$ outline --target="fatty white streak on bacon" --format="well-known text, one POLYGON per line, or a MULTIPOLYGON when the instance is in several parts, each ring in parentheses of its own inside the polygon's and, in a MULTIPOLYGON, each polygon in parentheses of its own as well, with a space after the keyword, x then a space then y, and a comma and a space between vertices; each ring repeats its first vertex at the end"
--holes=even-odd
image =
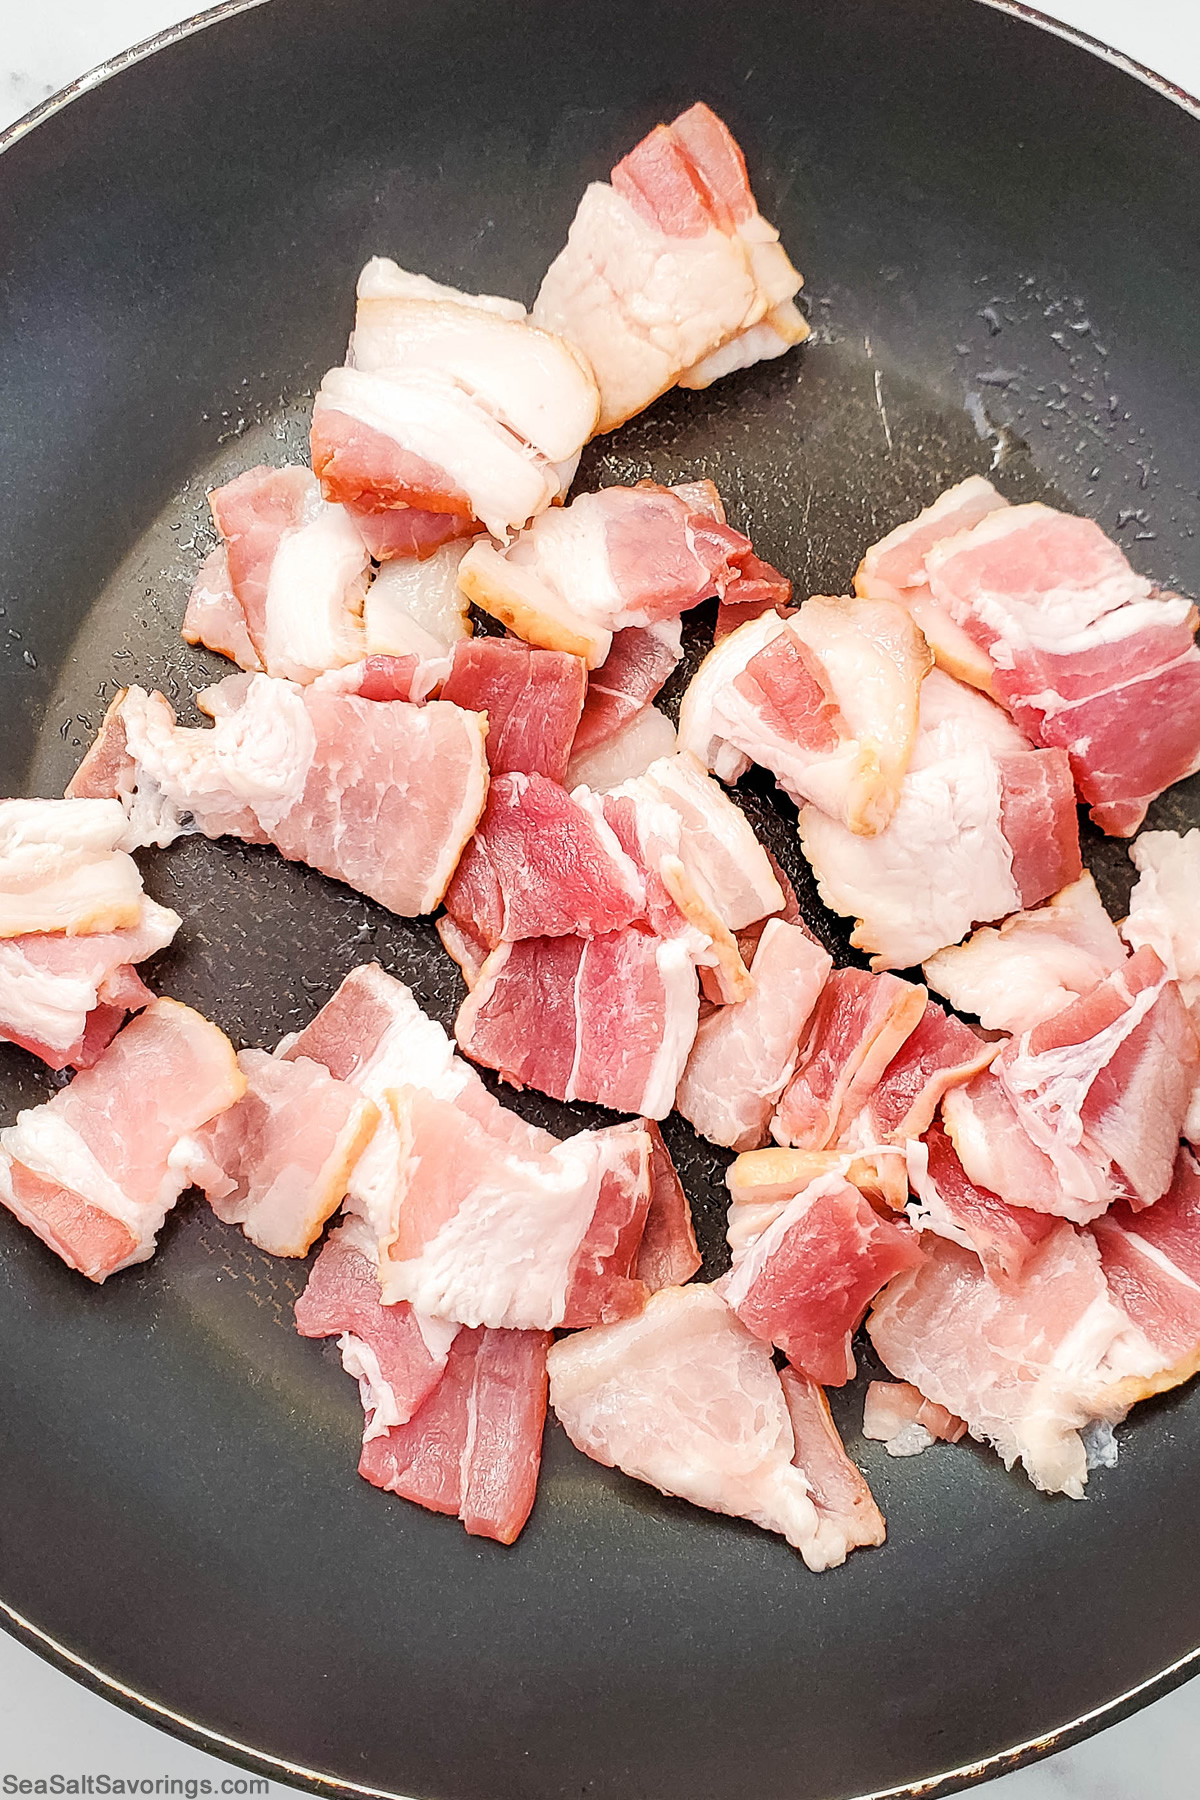
POLYGON ((397 558, 385 563, 369 586, 364 604, 364 623, 367 655, 401 656, 414 655, 423 660, 449 659, 457 642, 472 635, 468 601, 458 585, 457 572, 467 545, 460 541, 444 545, 426 559, 397 558))
POLYGON ((572 790, 580 786, 603 794, 644 773, 654 761, 676 754, 677 736, 675 728, 664 713, 651 704, 640 711, 624 726, 590 750, 580 753, 573 752, 565 777, 565 785, 572 790))
POLYGON ((137 927, 143 915, 142 875, 127 852, 125 815, 112 797, 71 798, 65 800, 11 799, 0 801, 0 939, 14 939, 33 933, 65 932, 70 935, 114 932, 137 927))

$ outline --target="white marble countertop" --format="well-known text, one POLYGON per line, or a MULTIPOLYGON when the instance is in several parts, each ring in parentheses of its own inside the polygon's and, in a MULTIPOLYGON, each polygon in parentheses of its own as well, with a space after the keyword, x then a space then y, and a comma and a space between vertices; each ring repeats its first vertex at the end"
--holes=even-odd
MULTIPOLYGON (((238 1769, 192 1750, 81 1688, 0 1631, 0 1795, 16 1791, 5 1781, 105 1773, 122 1779, 183 1780, 194 1795, 263 1792, 238 1769)), ((988 1785, 988 1800, 1198 1800, 1200 1791, 1200 1683, 1192 1682, 1127 1721, 1064 1753, 988 1785)), ((196 5, 173 0, 0 0, 0 129, 88 69, 196 11, 196 5)), ((1042 12, 1104 40, 1200 96, 1200 0, 1038 0, 1042 12)), ((1105 1619, 1102 1594, 1097 1595, 1097 1629, 1116 1623, 1105 1619)))

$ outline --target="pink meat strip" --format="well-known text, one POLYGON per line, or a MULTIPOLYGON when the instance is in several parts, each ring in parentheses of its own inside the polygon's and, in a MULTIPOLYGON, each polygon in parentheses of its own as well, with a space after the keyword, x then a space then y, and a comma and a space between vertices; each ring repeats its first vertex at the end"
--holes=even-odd
POLYGON ((459 1517, 468 1533, 511 1545, 523 1529, 535 1500, 547 1399, 546 1359, 551 1340, 548 1332, 480 1329, 460 1330, 451 1346, 445 1370, 434 1392, 408 1422, 364 1442, 358 1470, 369 1482, 433 1511, 459 1517))
POLYGON ((408 1300, 421 1312, 467 1324, 526 1329, 585 1326, 632 1315, 646 1303, 646 1288, 633 1274, 651 1200, 650 1144, 636 1123, 581 1133, 540 1153, 505 1143, 460 1108, 419 1088, 400 1089, 394 1101, 401 1130, 401 1197, 397 1232, 380 1267, 385 1300, 408 1300))
POLYGON ((702 1260, 697 1246, 690 1205, 658 1123, 642 1118, 641 1123, 650 1141, 650 1173, 651 1197, 634 1272, 636 1278, 652 1292, 689 1281, 701 1268, 702 1260))
MULTIPOLYGON (((1103 1270, 1111 1295, 1159 1351, 1179 1382, 1193 1373, 1200 1357, 1200 1168, 1186 1148, 1179 1150, 1171 1186, 1152 1208, 1136 1212, 1125 1202, 1119 1202, 1089 1228, 1099 1247, 1103 1270)), ((1160 1386, 1175 1384, 1160 1380, 1160 1386)))
POLYGON ((246 1085, 226 1036, 199 1014, 173 1001, 157 999, 120 1031, 93 1065, 43 1105, 23 1111, 0 1135, 0 1200, 69 1266, 96 1282, 153 1254, 159 1229, 188 1183, 196 1147, 188 1141, 200 1126, 239 1099, 246 1085))
POLYGON ((974 1252, 940 1238, 927 1239, 928 1253, 921 1266, 897 1277, 877 1299, 868 1323, 869 1336, 886 1367, 936 1405, 965 1420, 972 1437, 992 1443, 1008 1467, 1019 1458, 1035 1487, 1081 1498, 1087 1478, 1086 1452, 1079 1433, 1094 1421, 1119 1422, 1141 1390, 1129 1386, 1152 1378, 1164 1360, 1111 1296, 1094 1238, 1059 1220, 1029 1260, 1020 1277, 1001 1286, 987 1274, 974 1252))
POLYGON ((501 945, 489 956, 459 1012, 454 1030, 462 1052, 517 1085, 530 1086, 559 1099, 593 1101, 618 1111, 662 1118, 669 1112, 698 1025, 699 998, 695 970, 684 940, 665 940, 637 925, 587 940, 576 937, 542 938, 501 945))
POLYGON ((676 1096, 676 1108, 710 1141, 742 1152, 767 1142, 771 1115, 795 1067, 799 1041, 832 967, 832 959, 804 928, 771 918, 760 936, 750 968, 755 990, 744 1002, 719 1007, 702 1020, 676 1096))
POLYGON ((204 691, 196 700, 215 722, 215 730, 179 727, 166 697, 136 688, 123 691, 111 705, 95 742, 71 782, 71 794, 116 797, 124 801, 139 842, 167 844, 185 828, 274 845, 287 860, 303 862, 357 889, 404 917, 435 909, 484 807, 488 776, 484 749, 485 719, 442 701, 420 706, 374 702, 312 686, 301 688, 263 676, 238 675, 204 691))
POLYGON ((835 1172, 816 1179, 789 1201, 770 1225, 741 1250, 730 1273, 716 1285, 728 1304, 753 1334, 783 1350, 793 1364, 823 1386, 841 1386, 856 1372, 850 1341, 872 1299, 897 1273, 918 1267, 924 1256, 910 1227, 883 1219, 852 1184, 835 1172))
POLYGON ((796 1368, 788 1367, 779 1372, 795 1441, 794 1462, 808 1477, 811 1498, 825 1529, 844 1538, 847 1549, 876 1546, 885 1542, 885 1522, 863 1475, 845 1451, 822 1387, 796 1368))
POLYGON ((1169 1186, 1177 1145, 1200 1062, 1200 1045, 1175 983, 1169 981, 1155 952, 1146 948, 1080 998, 1005 1047, 987 1072, 948 1094, 942 1106, 947 1128, 969 1178, 1008 1202, 1087 1223, 1123 1194, 1136 1206, 1151 1206, 1169 1186))
POLYGON ((374 1103, 309 1059, 280 1060, 259 1049, 241 1051, 237 1063, 248 1084, 244 1096, 197 1134, 206 1162, 194 1175, 220 1220, 241 1226, 249 1240, 275 1256, 305 1256, 345 1195, 353 1164, 376 1128, 379 1115, 374 1103))
POLYGON ((127 1013, 140 1011, 155 998, 137 974, 134 965, 169 945, 181 923, 178 914, 143 897, 141 922, 115 931, 72 936, 60 932, 29 934, 0 941, 0 1040, 20 1045, 55 1070, 87 1067, 94 1063, 124 1023, 127 1013))
POLYGON ((999 1045, 983 1038, 935 1003, 928 1000, 918 1023, 895 1054, 868 1097, 859 1121, 863 1141, 900 1143, 920 1136, 928 1129, 946 1092, 982 1071, 998 1053, 999 1045))
POLYGON ((884 1442, 892 1455, 911 1455, 935 1440, 953 1443, 960 1441, 967 1431, 967 1423, 942 1407, 929 1401, 909 1382, 875 1382, 869 1383, 864 1404, 863 1436, 870 1440, 884 1442))
POLYGON ((682 654, 678 630, 669 625, 629 626, 615 633, 606 660, 588 676, 586 700, 570 753, 573 758, 607 741, 637 717, 652 702, 677 665, 682 654))
MULTIPOLYGON (((297 1329, 301 1336, 312 1338, 349 1335, 368 1348, 375 1360, 378 1379, 372 1390, 372 1410, 384 1410, 395 1424, 406 1423, 438 1386, 454 1335, 454 1328, 422 1329, 422 1323, 407 1302, 384 1306, 380 1294, 378 1266, 369 1237, 354 1218, 330 1234, 315 1261, 305 1289, 294 1306, 297 1329)), ((380 1436, 385 1425, 368 1418, 367 1434, 380 1436)))
POLYGON ((587 673, 582 660, 575 655, 531 648, 513 639, 475 637, 457 642, 451 672, 442 689, 442 698, 466 709, 488 714, 487 755, 493 776, 511 773, 536 774, 561 783, 564 779, 585 700, 587 673))
POLYGON ((1153 797, 1200 767, 1200 652, 1195 645, 1196 607, 1135 574, 1121 550, 1092 522, 1031 504, 996 512, 966 533, 939 544, 926 559, 932 594, 992 660, 994 691, 1037 745, 1067 751, 1078 790, 1100 828, 1116 835, 1132 836, 1153 797))
POLYGON ((455 513, 430 511, 412 507, 393 507, 376 511, 358 501, 345 508, 352 518, 371 556, 381 562, 400 557, 415 557, 422 561, 447 543, 476 534, 480 528, 478 521, 455 513))
POLYGON ((773 611, 780 617, 789 617, 792 586, 790 579, 750 551, 738 560, 738 576, 727 588, 719 603, 714 632, 714 645, 740 626, 768 611, 773 611))
POLYGON ((833 972, 820 995, 794 1074, 779 1103, 770 1130, 778 1143, 817 1151, 840 1142, 852 1119, 860 1112, 899 1051, 922 1020, 926 1005, 926 990, 890 974, 872 974, 849 968, 833 972))
POLYGON ((994 759, 999 778, 1001 802, 1000 828, 1012 851, 1012 875, 1024 908, 1078 879, 1083 871, 1069 761, 1062 750, 1049 750, 1000 752, 994 759))
POLYGON ((234 661, 244 670, 262 672, 263 664, 248 630, 244 611, 233 589, 227 547, 222 542, 204 559, 190 593, 182 627, 182 637, 193 645, 202 645, 234 661))
POLYGON ((1010 1204, 970 1181, 941 1122, 933 1121, 917 1144, 908 1144, 908 1179, 918 1203, 910 1214, 921 1231, 928 1230, 973 1249, 991 1278, 1002 1286, 1006 1279, 1019 1279, 1038 1247, 1055 1227, 1051 1215, 1010 1204))
POLYGON ((560 785, 542 776, 511 773, 493 778, 487 804, 473 839, 464 852, 445 896, 446 913, 467 940, 490 950, 503 941, 574 934, 587 938, 626 927, 645 910, 645 888, 637 869, 593 813, 576 802, 560 785))

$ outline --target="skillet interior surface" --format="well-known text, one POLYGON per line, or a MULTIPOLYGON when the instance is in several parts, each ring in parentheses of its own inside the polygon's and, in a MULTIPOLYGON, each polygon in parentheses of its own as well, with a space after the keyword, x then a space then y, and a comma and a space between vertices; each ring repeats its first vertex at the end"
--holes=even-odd
MULTIPOLYGON (((224 666, 178 641, 183 598, 209 537, 204 489, 241 468, 301 450, 311 389, 344 349, 359 264, 376 252, 468 288, 532 297, 584 187, 656 120, 703 96, 745 145, 760 202, 805 272, 814 336, 805 350, 692 396, 676 393, 586 453, 579 483, 709 473, 758 548, 807 592, 844 592, 863 547, 954 479, 989 470, 1009 498, 1050 498, 1115 532, 1138 568, 1190 594, 1200 590, 1200 417, 1194 323, 1200 130, 1186 111, 1070 43, 966 0, 607 0, 603 7, 541 0, 274 0, 177 42, 74 101, 0 158, 6 236, 0 364, 0 622, 4 792, 59 793, 116 687, 162 684, 180 705, 224 666)), ((924 1781, 1051 1733, 1154 1677, 1200 1644, 1200 1575, 1191 1522, 1200 1471, 1200 1395, 1189 1389, 1138 1409, 1083 1504, 1047 1499, 972 1446, 895 1464, 858 1434, 870 1356, 834 1411, 889 1520, 889 1543, 817 1578, 778 1539, 671 1501, 580 1458, 552 1423, 533 1521, 508 1552, 370 1489, 355 1476, 359 1404, 333 1349, 295 1336, 289 1311, 307 1270, 265 1258, 191 1199, 169 1221, 156 1260, 94 1291, 0 1216, 0 1591, 11 1609, 139 1694, 257 1752, 345 1782, 438 1800, 832 1800, 924 1781)), ((460 991, 429 922, 406 922, 269 852, 192 839, 144 860, 149 891, 184 914, 184 930, 150 977, 246 1043, 270 1043, 308 1018, 351 966, 378 957, 447 1025, 460 991)), ((667 1131, 694 1203, 710 1275, 722 1266, 722 1155, 674 1120, 667 1131)), ((745 803, 798 884, 809 917, 847 961, 844 930, 822 913, 771 784, 747 780, 745 803)), ((1088 859, 1118 916, 1132 877, 1123 847, 1086 833, 1088 859)), ((3 1117, 49 1090, 31 1058, 0 1050, 3 1117)), ((1200 821, 1196 781, 1154 806, 1152 825, 1200 821)), ((563 1131, 595 1114, 506 1094, 525 1115, 563 1131)), ((708 610, 687 629, 692 667, 712 626, 708 610)))

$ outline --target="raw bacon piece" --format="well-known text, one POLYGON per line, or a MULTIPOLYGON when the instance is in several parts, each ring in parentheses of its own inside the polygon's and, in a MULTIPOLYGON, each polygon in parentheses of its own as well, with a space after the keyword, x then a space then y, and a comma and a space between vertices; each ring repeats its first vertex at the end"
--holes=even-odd
POLYGON ((456 645, 450 674, 442 689, 443 700, 488 715, 487 754, 493 776, 516 772, 563 782, 586 693, 586 669, 581 659, 573 655, 531 648, 514 640, 480 637, 456 645))
POLYGON ((245 615, 232 586, 227 548, 222 542, 204 559, 191 590, 181 630, 186 643, 204 646, 234 661, 244 670, 262 673, 263 665, 247 628, 245 615))
POLYGON ((560 478, 551 462, 524 443, 453 379, 427 371, 371 373, 341 366, 326 373, 314 404, 310 441, 313 467, 327 500, 380 510, 397 505, 479 519, 494 536, 504 538, 554 502, 560 494, 560 478))
POLYGON ((144 901, 140 871, 125 850, 126 824, 120 808, 111 798, 86 797, 61 800, 29 799, 0 800, 0 939, 13 939, 41 933, 104 934, 138 927, 142 919, 144 901))
MULTIPOLYGON (((1130 897, 1130 913, 1120 932, 1134 950, 1151 947, 1178 983, 1180 994, 1195 1028, 1200 1035, 1200 919, 1196 900, 1200 894, 1200 830, 1194 829, 1183 835, 1165 831, 1143 833, 1129 851, 1140 874, 1130 897)), ((1183 1131, 1189 1140, 1200 1144, 1200 1085, 1196 1086, 1183 1131)))
POLYGON ((903 607, 891 601, 815 597, 785 618, 770 610, 718 642, 689 686, 680 711, 680 742, 723 779, 736 780, 752 760, 769 769, 798 806, 810 801, 856 833, 871 835, 884 830, 894 810, 917 732, 921 683, 932 662, 926 643, 903 607))
POLYGON ((1073 789, 1061 752, 1033 752, 1002 711, 977 692, 935 669, 922 683, 920 728, 890 827, 875 838, 857 837, 812 805, 802 808, 798 825, 803 850, 816 871, 820 896, 833 910, 856 918, 853 945, 872 953, 872 968, 909 967, 960 941, 973 926, 1033 905, 1080 876, 1081 866, 1073 789), (1045 770, 1041 781, 1031 780, 1030 764, 1020 758, 1037 758, 1045 770))
POLYGON ((855 591, 863 596, 896 600, 906 606, 925 637, 939 666, 958 679, 990 693, 992 688, 992 662, 983 650, 931 595, 925 561, 927 554, 942 540, 969 529, 989 514, 1007 506, 1007 501, 983 478, 975 475, 945 491, 914 519, 901 525, 868 550, 855 576, 855 591))
POLYGON ((199 1014, 173 1001, 157 999, 122 1029, 95 1063, 46 1103, 19 1113, 15 1124, 0 1132, 0 1200, 69 1266, 96 1282, 152 1255, 164 1219, 188 1184, 200 1149, 190 1134, 241 1097, 246 1085, 226 1036, 199 1014))
POLYGON ((1197 611, 1187 599, 1161 592, 1133 571, 1120 549, 1092 522, 1032 504, 1004 509, 930 551, 926 562, 932 594, 991 658, 994 690, 1035 743, 1068 752, 1076 785, 1100 828, 1116 835, 1132 836, 1156 794, 1200 768, 1200 650, 1194 645, 1197 611))
POLYGON ((750 552, 739 560, 737 578, 719 602, 714 632, 714 645, 744 624, 772 610, 780 617, 790 617, 791 581, 768 563, 750 552))
POLYGON ((668 621, 645 626, 628 626, 614 634, 605 662, 589 676, 585 703, 571 752, 573 760, 593 750, 630 725, 653 700, 678 663, 682 654, 679 621, 668 621))
POLYGON ((249 1240, 274 1256, 305 1256, 345 1195, 352 1167, 379 1123, 375 1104, 307 1058, 280 1060, 259 1049, 241 1051, 237 1063, 247 1083, 243 1097, 196 1134, 206 1161, 193 1175, 217 1215, 225 1223, 240 1225, 249 1240))
POLYGON ((393 560, 378 572, 368 589, 364 606, 365 645, 368 656, 406 657, 430 660, 451 657, 456 644, 472 635, 468 604, 457 583, 457 571, 466 547, 462 542, 451 542, 422 560, 411 558, 393 560))
POLYGON ((823 1386, 841 1386, 856 1372, 850 1341, 872 1299, 896 1273, 916 1267, 924 1259, 915 1235, 906 1225, 884 1220, 843 1176, 833 1173, 819 1178, 793 1197, 763 1233, 743 1246, 730 1272, 716 1287, 745 1326, 759 1338, 782 1349, 792 1363, 823 1386))
POLYGON ((532 313, 536 322, 567 337, 579 347, 596 373, 601 396, 600 431, 610 431, 676 383, 702 388, 724 373, 779 354, 808 336, 808 327, 793 301, 802 281, 779 244, 778 234, 757 211, 740 150, 722 122, 705 106, 696 104, 669 126, 660 125, 612 170, 612 184, 591 183, 579 204, 565 247, 547 272, 532 313))
POLYGON ((919 1020, 868 1096, 857 1126, 862 1142, 899 1143, 918 1138, 930 1127, 945 1092, 983 1071, 999 1051, 1000 1045, 982 1038, 935 1003, 928 1001, 919 1020))
POLYGON ((64 933, 36 934, 0 941, 0 1040, 20 1045, 56 1070, 84 1067, 95 1060, 123 1023, 126 1011, 138 1011, 154 998, 135 975, 133 966, 170 944, 181 923, 179 915, 142 895, 139 923, 117 931, 70 937, 64 933))
POLYGON ((797 1061, 796 1071, 780 1101, 771 1128, 777 1142, 817 1151, 839 1143, 892 1061, 919 1024, 926 1008, 927 990, 891 975, 874 975, 848 967, 834 972, 825 984, 797 1061))
POLYGON ((551 1339, 546 1332, 477 1329, 459 1331, 450 1347, 445 1370, 434 1392, 410 1420, 364 1442, 358 1471, 371 1483, 434 1511, 459 1517, 468 1533, 511 1545, 527 1522, 536 1492, 547 1397, 546 1358, 551 1339))
POLYGON ((1035 1487, 1081 1499, 1087 1478, 1086 1451, 1078 1433, 1095 1420, 1120 1421, 1129 1406, 1122 1389, 1127 1377, 1151 1375, 1162 1359, 1110 1297, 1096 1244, 1089 1236, 1060 1221, 1028 1261, 1020 1278, 1001 1287, 987 1275, 974 1253, 946 1240, 932 1239, 923 1265, 898 1276, 877 1300, 868 1321, 868 1334, 887 1368, 933 1402, 965 1420, 972 1437, 992 1443, 1009 1468, 1019 1458, 1035 1487))
POLYGON ((581 356, 565 339, 534 326, 526 317, 514 318, 474 304, 471 297, 400 292, 406 272, 398 271, 400 280, 384 295, 374 274, 359 294, 349 360, 354 368, 369 373, 431 372, 447 377, 551 463, 563 463, 576 456, 596 427, 599 403, 595 380, 581 356))
POLYGON ((746 1002, 720 1007, 702 1020, 676 1096, 676 1108, 709 1141, 739 1150, 749 1150, 765 1142, 772 1112, 795 1067, 798 1043, 832 967, 832 959, 802 927, 771 918, 761 936, 751 964, 754 992, 746 1002))
POLYGON ((336 1336, 342 1340, 344 1366, 357 1377, 367 1419, 364 1440, 384 1435, 389 1428, 407 1423, 437 1386, 459 1327, 418 1316, 407 1303, 384 1305, 380 1295, 378 1262, 374 1240, 364 1221, 352 1216, 328 1237, 315 1262, 306 1287, 294 1306, 297 1330, 305 1338, 336 1336))
POLYGON ((977 1015, 986 1029, 1022 1032, 1038 1025, 1093 988, 1127 960, 1119 934, 1105 910, 1090 872, 1084 874, 1036 909, 1016 913, 998 928, 982 927, 961 944, 945 949, 926 961, 923 969, 930 985, 960 1010, 977 1015))
POLYGON ((409 989, 374 963, 354 969, 302 1032, 280 1044, 275 1054, 291 1059, 302 1056, 321 1064, 338 1080, 349 1083, 373 1101, 381 1113, 376 1132, 350 1173, 347 1208, 370 1222, 376 1242, 386 1250, 399 1229, 400 1192, 399 1169, 403 1151, 388 1095, 401 1087, 417 1086, 455 1106, 486 1129, 491 1137, 533 1157, 555 1146, 556 1138, 528 1124, 493 1098, 476 1072, 456 1054, 447 1033, 420 1009, 409 989))
POLYGON ((490 951, 503 941, 569 935, 592 937, 624 928, 643 913, 646 893, 639 872, 601 816, 581 805, 556 783, 539 775, 505 774, 494 779, 475 835, 465 850, 445 896, 445 910, 460 932, 490 951))
POLYGON ((573 1443, 592 1459, 710 1510, 744 1518, 786 1537, 814 1570, 844 1561, 847 1545, 844 1530, 825 1521, 813 1499, 807 1474, 795 1461, 797 1446, 783 1387, 767 1347, 746 1330, 712 1288, 694 1284, 659 1291, 638 1318, 574 1335, 555 1344, 549 1355, 551 1405, 573 1443))
POLYGON ((940 1406, 928 1401, 911 1383, 876 1382, 869 1383, 864 1403, 863 1436, 869 1440, 882 1441, 891 1457, 905 1457, 920 1453, 937 1441, 956 1443, 967 1433, 966 1423, 940 1406))
POLYGON ((640 1312, 647 1289, 631 1276, 651 1199, 649 1139, 637 1124, 581 1133, 538 1154, 506 1144, 450 1103, 416 1087, 392 1093, 402 1147, 398 1229, 380 1264, 384 1301, 408 1300, 421 1312, 471 1325, 532 1329, 593 1325, 640 1312))
POLYGON ((482 811, 487 789, 484 717, 439 701, 422 706, 377 702, 258 676, 239 675, 201 692, 196 702, 214 721, 214 730, 180 727, 165 696, 127 688, 111 704, 98 737, 71 783, 72 793, 103 793, 120 798, 128 815, 126 842, 165 845, 186 829, 274 845, 287 860, 305 862, 407 917, 435 909, 482 811))
POLYGON ((578 496, 566 506, 544 513, 505 550, 482 540, 470 548, 460 567, 459 580, 467 596, 531 644, 583 656, 590 670, 598 668, 610 655, 613 635, 624 629, 670 622, 711 595, 722 593, 737 576, 736 558, 750 551, 750 541, 714 517, 711 504, 697 507, 692 483, 681 492, 648 481, 633 487, 612 487, 578 496))
POLYGON ((696 1241, 689 1202, 658 1124, 654 1120, 642 1119, 641 1124, 650 1141, 650 1173, 651 1197, 634 1272, 652 1293, 666 1287, 682 1285, 698 1272, 702 1263, 696 1241))
POLYGON ((941 1122, 933 1121, 919 1141, 910 1141, 906 1148, 908 1181, 917 1200, 909 1208, 909 1218, 918 1231, 930 1231, 975 1252, 990 1277, 1002 1286, 1006 1279, 1018 1279, 1040 1244, 1055 1227, 1052 1216, 1023 1206, 1009 1205, 997 1195, 970 1181, 941 1122))
POLYGON ((655 760, 674 755, 677 748, 677 734, 670 720, 655 706, 649 705, 636 714, 630 722, 589 752, 578 754, 573 753, 563 783, 571 790, 583 785, 596 793, 605 793, 643 774, 655 760))
POLYGON ((353 520, 366 548, 375 560, 384 564, 393 559, 425 559, 458 540, 471 538, 483 529, 479 521, 459 514, 439 512, 399 505, 376 509, 362 502, 347 502, 343 508, 353 520))
POLYGON ((829 1538, 840 1531, 844 1554, 855 1548, 876 1546, 885 1542, 886 1525, 860 1469, 847 1456, 822 1387, 791 1366, 779 1371, 796 1445, 793 1461, 803 1470, 809 1482, 811 1498, 829 1538))
POLYGON ((1058 1014, 1008 1043, 985 1074, 947 1094, 942 1106, 947 1128, 969 1179, 1011 1203, 1087 1223, 1123 1193, 1137 1206, 1150 1206, 1168 1187, 1178 1139, 1200 1063, 1200 1047, 1179 995, 1152 949, 1144 950, 1058 1014))
POLYGON ((1180 1148, 1170 1189, 1153 1207, 1137 1213, 1121 1201, 1091 1226, 1111 1296, 1161 1355, 1164 1366, 1147 1381, 1130 1382, 1127 1392, 1132 1401, 1164 1390, 1189 1378, 1200 1365, 1200 1168, 1186 1149, 1180 1148))
MULTIPOLYGON (((271 468, 263 466, 251 470, 208 494, 213 519, 225 542, 229 589, 239 608, 254 655, 241 666, 305 684, 324 671, 357 662, 365 652, 362 612, 369 576, 368 552, 351 518, 340 508, 327 505, 311 472, 300 467, 271 468)), ((215 572, 210 558, 200 573, 205 585, 185 618, 184 637, 192 630, 211 648, 230 655, 238 646, 238 635, 225 618, 223 597, 216 630, 209 636, 205 620, 214 610, 209 584, 215 572)))
POLYGON ((699 999, 694 965, 686 939, 665 940, 635 924, 625 929, 587 940, 576 937, 543 938, 502 945, 490 954, 459 1012, 454 1030, 462 1052, 517 1085, 528 1085, 562 1100, 589 1100, 624 1112, 662 1119, 669 1111, 698 1026, 699 999))

